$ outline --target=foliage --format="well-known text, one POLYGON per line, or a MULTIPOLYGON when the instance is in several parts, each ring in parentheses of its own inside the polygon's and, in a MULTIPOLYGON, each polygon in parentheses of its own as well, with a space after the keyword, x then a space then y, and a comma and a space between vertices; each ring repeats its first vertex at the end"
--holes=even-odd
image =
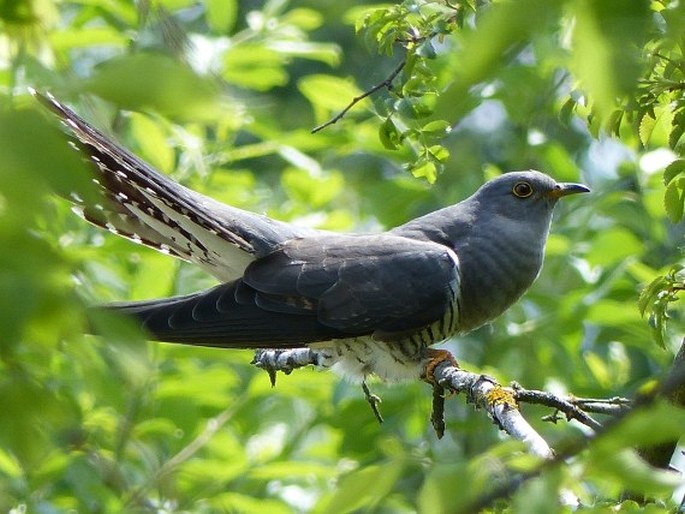
MULTIPOLYGON (((593 187, 593 195, 568 201, 557 213, 542 275, 532 290, 495 324, 448 343, 463 367, 534 387, 592 397, 631 396, 666 373, 683 334, 681 251, 685 197, 683 7, 680 2, 631 0, 407 1, 384 5, 305 0, 110 2, 57 3, 52 0, 25 0, 2 3, 0 162, 0 510, 39 512, 449 512, 465 511, 496 486, 537 466, 516 444, 500 439, 497 428, 460 398, 447 401, 447 437, 436 441, 429 424, 430 393, 424 384, 370 385, 383 399, 384 425, 378 427, 359 388, 329 373, 302 370, 280 379, 274 390, 245 353, 146 344, 130 327, 108 322, 97 327, 102 336, 85 335, 85 306, 104 301, 154 297, 197 290, 213 282, 194 268, 87 227, 55 193, 83 187, 86 174, 49 116, 38 112, 25 87, 50 91, 146 160, 188 186, 226 202, 286 220, 334 230, 376 230, 457 201, 499 171, 535 167, 564 180, 582 180, 593 187), (340 121, 312 135, 310 131, 380 84, 379 90, 357 102, 340 121)), ((514 512, 556 512, 569 491, 583 501, 583 511, 662 511, 675 508, 673 475, 648 468, 632 449, 678 437, 684 412, 676 406, 659 404, 632 416, 561 466, 543 472, 489 507, 514 512), (626 489, 656 499, 646 507, 622 497, 626 489)), ((544 409, 526 408, 526 417, 552 445, 562 449, 583 435, 577 425, 543 423, 544 409)))

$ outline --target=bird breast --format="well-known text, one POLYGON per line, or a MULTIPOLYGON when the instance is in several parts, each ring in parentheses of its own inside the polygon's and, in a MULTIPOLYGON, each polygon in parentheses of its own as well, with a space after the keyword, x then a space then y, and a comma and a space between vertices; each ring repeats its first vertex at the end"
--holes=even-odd
POLYGON ((459 300, 459 332, 468 332, 492 320, 501 314, 517 300, 532 284, 541 270, 544 250, 544 238, 542 244, 527 237, 491 237, 487 234, 472 234, 468 241, 455 249, 460 261, 461 289, 459 300))

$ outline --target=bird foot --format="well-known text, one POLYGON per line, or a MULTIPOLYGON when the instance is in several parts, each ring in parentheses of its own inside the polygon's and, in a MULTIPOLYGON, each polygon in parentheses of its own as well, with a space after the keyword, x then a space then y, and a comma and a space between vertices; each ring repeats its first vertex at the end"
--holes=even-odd
POLYGON ((424 368, 424 372, 421 376, 422 379, 431 385, 434 386, 438 385, 434 376, 434 372, 438 365, 445 362, 457 368, 459 367, 458 361, 455 358, 449 351, 442 349, 436 349, 430 348, 425 350, 425 355, 427 358, 427 362, 424 368))
POLYGON ((445 362, 455 367, 459 367, 458 362, 449 351, 441 349, 426 349, 426 355, 428 360, 421 378, 433 387, 433 397, 431 415, 430 420, 438 438, 441 439, 444 435, 445 427, 444 410, 445 390, 436 380, 434 374, 436 367, 440 364, 445 362))
POLYGON ((383 418, 378 407, 382 401, 380 397, 376 395, 371 393, 365 381, 362 381, 362 389, 365 395, 366 399, 370 406, 374 414, 380 425, 384 422, 383 418))

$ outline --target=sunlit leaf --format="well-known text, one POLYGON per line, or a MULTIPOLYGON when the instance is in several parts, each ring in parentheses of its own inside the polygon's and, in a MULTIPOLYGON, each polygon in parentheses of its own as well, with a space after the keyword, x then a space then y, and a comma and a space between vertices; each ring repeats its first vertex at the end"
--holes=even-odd
POLYGON ((230 32, 236 22, 238 11, 238 6, 236 0, 209 0, 206 2, 207 16, 207 21, 211 29, 216 32, 224 34, 230 32))
POLYGON ((143 114, 132 113, 130 117, 131 130, 139 145, 142 157, 157 169, 164 172, 170 172, 173 168, 175 157, 173 149, 170 144, 168 136, 159 125, 143 114))
POLYGON ((369 509, 390 492, 396 481, 399 477, 403 468, 401 462, 392 462, 375 466, 368 466, 350 473, 342 480, 333 494, 320 501, 312 512, 319 513, 337 512, 341 514, 355 511, 359 509, 369 509))
MULTIPOLYGON (((314 107, 317 121, 323 122, 330 116, 331 112, 336 113, 344 108, 358 96, 362 93, 352 81, 328 75, 310 75, 298 81, 298 88, 314 107)), ((362 100, 355 105, 355 110, 362 111, 368 107, 368 100, 362 100)))
POLYGON ((664 203, 665 211, 672 223, 677 223, 683 218, 683 210, 684 204, 683 191, 679 186, 681 185, 676 181, 669 183, 664 194, 664 203))
POLYGON ((379 138, 384 147, 390 150, 394 150, 397 149, 401 142, 401 136, 397 128, 391 118, 387 118, 383 124, 379 128, 379 138))
POLYGON ((655 108, 653 113, 646 113, 642 118, 640 122, 639 133, 641 142, 645 146, 666 146, 671 128, 672 118, 673 114, 669 105, 662 105, 655 108))
POLYGON ((222 75, 227 81, 243 87, 260 91, 265 91, 277 86, 285 85, 289 77, 284 67, 286 57, 277 51, 258 44, 244 44, 231 48, 224 54, 222 75))
POLYGON ((100 66, 97 70, 84 84, 85 89, 113 102, 126 109, 133 110, 155 109, 164 114, 172 116, 200 118, 211 118, 217 115, 216 104, 218 89, 212 80, 198 75, 188 67, 166 56, 147 53, 140 53, 110 60, 100 66), (143 82, 139 79, 143 76, 150 78, 143 82))
POLYGON ((627 0, 576 0, 571 3, 574 12, 575 24, 573 34, 574 53, 573 68, 578 75, 584 88, 589 92, 598 114, 608 118, 615 109, 618 98, 622 95, 634 91, 640 71, 639 52, 647 26, 647 2, 627 0))

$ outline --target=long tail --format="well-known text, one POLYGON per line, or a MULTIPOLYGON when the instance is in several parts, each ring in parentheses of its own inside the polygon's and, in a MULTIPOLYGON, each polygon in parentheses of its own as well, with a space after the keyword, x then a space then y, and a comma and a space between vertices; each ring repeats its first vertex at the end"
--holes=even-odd
POLYGON ((264 310, 256 305, 249 289, 244 287, 238 296, 235 292, 243 283, 236 281, 217 286, 211 289, 187 295, 155 300, 112 304, 100 308, 125 314, 137 320, 151 339, 166 342, 215 347, 234 348, 286 348, 301 347, 308 343, 346 337, 350 335, 320 324, 315 313, 309 315, 289 314, 264 310))
POLYGON ((302 229, 224 204, 182 186, 159 172, 107 137, 49 94, 43 95, 31 89, 33 96, 63 121, 73 136, 72 143, 93 165, 95 176, 94 180, 100 190, 103 202, 87 206, 79 195, 72 195, 71 200, 77 204, 79 213, 90 222, 134 241, 198 264, 220 280, 229 281, 240 277, 244 269, 255 257, 269 253, 277 245, 288 239, 310 233, 308 229, 302 229))

